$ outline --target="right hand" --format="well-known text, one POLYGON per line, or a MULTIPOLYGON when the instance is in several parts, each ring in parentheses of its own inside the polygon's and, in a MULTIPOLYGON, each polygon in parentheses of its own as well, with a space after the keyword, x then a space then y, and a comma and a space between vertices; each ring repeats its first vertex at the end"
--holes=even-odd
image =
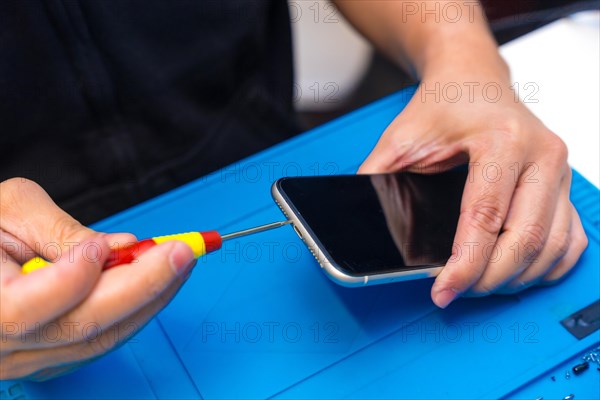
POLYGON ((445 308, 458 297, 483 296, 495 293, 513 294, 533 286, 557 283, 573 269, 588 243, 578 212, 570 201, 571 171, 567 161, 567 148, 563 141, 545 126, 522 102, 515 98, 506 72, 489 72, 504 69, 484 64, 462 65, 455 56, 456 63, 437 62, 431 76, 425 76, 412 99, 400 114, 388 127, 372 152, 362 165, 358 172, 372 174, 407 170, 423 173, 439 172, 452 166, 469 163, 469 173, 464 188, 452 255, 436 279, 431 291, 432 301, 441 308, 445 308), (496 83, 500 96, 493 102, 480 91, 453 99, 426 97, 426 87, 443 87, 450 82, 496 83))
POLYGON ((84 227, 58 207, 38 184, 22 178, 13 178, 0 184, 0 379, 24 379, 43 380, 68 372, 124 343, 170 301, 187 277, 195 262, 192 251, 186 244, 176 241, 161 244, 142 254, 135 263, 121 266, 102 272, 102 267, 111 247, 133 242, 137 239, 131 234, 103 234, 84 227), (56 263, 52 266, 37 270, 26 275, 21 273, 21 265, 37 254, 56 263))

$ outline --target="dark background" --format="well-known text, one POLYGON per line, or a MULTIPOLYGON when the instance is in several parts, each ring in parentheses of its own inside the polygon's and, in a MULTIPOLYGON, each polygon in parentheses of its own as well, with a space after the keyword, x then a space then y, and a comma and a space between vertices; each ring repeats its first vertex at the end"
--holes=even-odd
MULTIPOLYGON (((483 6, 495 37, 500 45, 534 30, 551 22, 579 11, 595 9, 600 8, 600 0, 481 0, 483 6)), ((368 70, 363 80, 349 99, 340 107, 334 111, 318 112, 303 112, 299 114, 304 129, 309 129, 397 91, 416 82, 403 71, 383 56, 375 52, 373 56, 368 70)))

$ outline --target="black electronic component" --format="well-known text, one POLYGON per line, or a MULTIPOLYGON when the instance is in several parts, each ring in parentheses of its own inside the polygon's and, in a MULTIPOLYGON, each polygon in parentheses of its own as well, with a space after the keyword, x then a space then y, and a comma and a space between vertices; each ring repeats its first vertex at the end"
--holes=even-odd
POLYGON ((572 368, 573 373, 576 375, 578 375, 582 373, 589 368, 589 364, 588 362, 584 362, 582 363, 577 365, 572 368))

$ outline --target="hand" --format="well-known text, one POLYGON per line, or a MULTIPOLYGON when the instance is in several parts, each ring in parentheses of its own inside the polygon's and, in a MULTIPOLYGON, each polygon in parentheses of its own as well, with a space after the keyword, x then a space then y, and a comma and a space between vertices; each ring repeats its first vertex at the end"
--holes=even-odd
POLYGON ((42 380, 73 370, 82 364, 115 348, 129 338, 167 304, 177 291, 195 263, 191 249, 181 241, 164 243, 149 250, 140 256, 138 262, 101 272, 110 248, 137 240, 131 234, 102 234, 82 226, 58 207, 36 183, 20 178, 16 178, 0 183, 0 341, 0 379, 24 378, 42 380), (50 267, 37 270, 27 275, 21 274, 21 265, 36 254, 57 263, 50 267))
POLYGON ((434 283, 431 293, 433 301, 440 307, 445 307, 458 296, 478 296, 494 293, 512 293, 533 285, 555 283, 572 268, 587 245, 587 239, 577 212, 569 200, 571 171, 567 163, 567 148, 560 138, 546 128, 514 95, 507 80, 466 78, 461 85, 458 72, 425 78, 408 106, 386 129, 375 148, 360 168, 359 173, 381 173, 404 169, 429 173, 446 169, 453 165, 469 162, 469 176, 465 186, 452 256, 434 283), (456 97, 451 85, 462 87, 462 95, 456 97), (475 81, 480 82, 471 95, 468 84, 475 81), (487 94, 482 87, 490 82, 487 94), (494 88, 500 90, 499 97, 494 94, 494 88))

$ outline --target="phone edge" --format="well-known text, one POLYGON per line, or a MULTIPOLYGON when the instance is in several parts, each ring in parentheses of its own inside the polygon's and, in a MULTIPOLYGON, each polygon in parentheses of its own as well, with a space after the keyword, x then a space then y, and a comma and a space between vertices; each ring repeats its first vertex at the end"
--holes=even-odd
POLYGON ((427 268, 372 275, 354 276, 346 274, 334 265, 334 262, 327 257, 327 253, 312 236, 306 228, 304 223, 298 216, 290 205, 284 194, 280 189, 280 183, 284 178, 280 178, 273 183, 271 189, 271 193, 274 200, 286 218, 291 221, 296 232, 328 277, 337 284, 348 287, 355 287, 421 279, 436 277, 444 267, 442 266, 434 266, 427 268))

